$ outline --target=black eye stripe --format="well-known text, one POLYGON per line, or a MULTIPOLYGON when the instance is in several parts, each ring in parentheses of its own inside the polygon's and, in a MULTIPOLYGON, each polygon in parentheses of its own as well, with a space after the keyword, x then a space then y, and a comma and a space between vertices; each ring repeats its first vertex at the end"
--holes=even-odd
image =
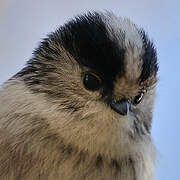
POLYGON ((91 72, 85 72, 85 74, 84 72, 82 76, 83 80, 83 83, 86 89, 93 91, 94 91, 98 90, 101 86, 101 82, 102 84, 100 77, 95 74, 91 72))

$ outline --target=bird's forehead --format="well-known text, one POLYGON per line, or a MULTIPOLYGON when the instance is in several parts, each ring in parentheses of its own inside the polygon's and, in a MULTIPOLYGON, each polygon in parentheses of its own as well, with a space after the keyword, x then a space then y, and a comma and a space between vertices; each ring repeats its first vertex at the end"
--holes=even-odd
MULTIPOLYGON (((128 77, 131 79, 134 78, 136 79, 142 75, 141 71, 143 70, 143 62, 147 68, 145 74, 145 80, 149 76, 152 70, 154 65, 150 67, 151 61, 151 56, 147 62, 147 66, 142 56, 145 54, 145 38, 143 38, 142 32, 128 19, 117 17, 111 13, 94 13, 90 13, 86 15, 77 17, 77 18, 71 21, 61 28, 61 40, 63 45, 69 52, 79 64, 86 66, 102 75, 103 77, 112 79, 113 78, 115 79, 117 75, 124 75, 126 71, 128 77)), ((151 45, 147 39, 149 49, 148 53, 152 55, 153 49, 151 45)), ((155 59, 154 62, 155 65, 155 59)))
POLYGON ((141 73, 142 62, 143 46, 143 42, 141 34, 140 35, 139 30, 134 23, 132 23, 129 19, 125 18, 118 17, 111 13, 107 12, 107 13, 102 15, 102 19, 104 22, 108 33, 111 40, 116 42, 117 43, 119 48, 124 49, 124 72, 123 76, 124 76, 131 81, 136 81, 139 77, 141 73))
POLYGON ((113 13, 108 12, 106 13, 101 15, 107 29, 107 31, 109 35, 113 41, 116 40, 121 48, 128 49, 130 46, 133 47, 139 48, 139 50, 142 50, 143 46, 142 38, 138 28, 137 29, 136 25, 127 18, 118 17, 113 14, 113 13))

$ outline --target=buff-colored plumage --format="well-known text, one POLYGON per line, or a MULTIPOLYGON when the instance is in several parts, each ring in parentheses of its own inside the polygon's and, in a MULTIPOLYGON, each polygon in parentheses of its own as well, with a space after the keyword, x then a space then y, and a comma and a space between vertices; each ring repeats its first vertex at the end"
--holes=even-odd
MULTIPOLYGON (((152 180, 154 172, 154 147, 151 139, 150 130, 154 99, 154 87, 156 80, 155 73, 152 72, 146 80, 139 85, 137 81, 142 72, 142 65, 141 56, 144 51, 142 37, 138 33, 135 25, 128 20, 119 19, 119 24, 116 29, 122 27, 121 30, 127 33, 127 37, 121 37, 116 35, 122 31, 117 31, 111 34, 111 39, 118 36, 121 40, 126 52, 124 57, 126 70, 122 76, 117 76, 113 84, 114 90, 113 89, 114 98, 118 100, 125 97, 131 99, 137 95, 140 86, 146 92, 141 103, 136 106, 132 106, 132 110, 125 117, 116 112, 101 100, 101 91, 90 91, 85 88, 82 79, 82 72, 89 71, 89 67, 80 65, 74 56, 58 38, 57 34, 47 40, 48 46, 43 46, 35 52, 35 60, 40 63, 31 63, 24 69, 5 83, 0 90, 0 179, 5 180, 116 180, 152 180), (47 72, 43 70, 47 68, 47 72)), ((100 13, 109 33, 114 27, 113 22, 117 25, 118 18, 109 13, 103 15, 100 13)))

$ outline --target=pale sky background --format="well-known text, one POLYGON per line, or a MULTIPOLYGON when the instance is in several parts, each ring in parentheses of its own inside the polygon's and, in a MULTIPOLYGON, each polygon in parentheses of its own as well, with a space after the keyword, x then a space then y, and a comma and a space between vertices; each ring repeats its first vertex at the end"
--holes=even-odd
POLYGON ((33 49, 37 46, 38 42, 48 33, 55 30, 59 25, 63 25, 65 21, 73 17, 74 15, 79 14, 88 10, 110 10, 120 16, 125 16, 131 18, 135 23, 144 28, 155 42, 158 52, 158 57, 160 66, 159 77, 159 82, 157 90, 155 109, 152 133, 158 152, 157 156, 158 160, 156 166, 156 180, 180 180, 180 120, 179 116, 180 100, 180 69, 179 71, 180 62, 180 0, 88 0, 0 0, 0 84, 1 84, 22 68, 27 60, 31 57, 33 49))

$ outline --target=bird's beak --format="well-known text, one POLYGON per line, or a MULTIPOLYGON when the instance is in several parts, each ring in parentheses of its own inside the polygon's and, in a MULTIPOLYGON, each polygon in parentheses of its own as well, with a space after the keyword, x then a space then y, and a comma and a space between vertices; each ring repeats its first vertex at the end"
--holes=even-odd
POLYGON ((120 100, 116 102, 112 102, 110 105, 113 110, 122 115, 127 115, 129 113, 130 109, 130 103, 125 99, 121 100, 120 100))

